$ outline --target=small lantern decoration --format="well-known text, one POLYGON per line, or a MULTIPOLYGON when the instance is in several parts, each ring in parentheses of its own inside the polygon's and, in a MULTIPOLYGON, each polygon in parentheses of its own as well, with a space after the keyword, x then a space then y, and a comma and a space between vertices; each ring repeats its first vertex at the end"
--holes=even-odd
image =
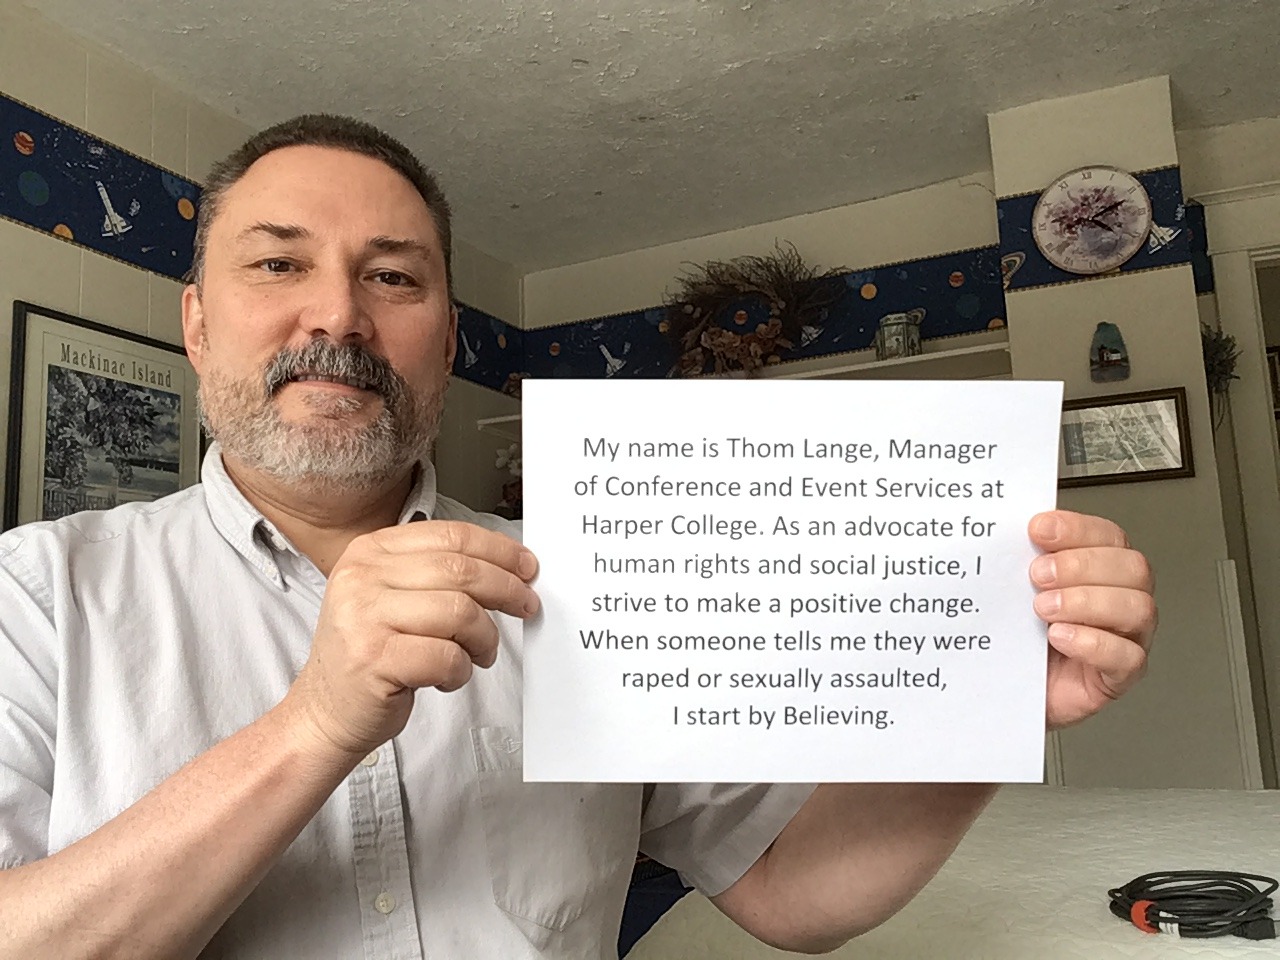
POLYGON ((874 344, 878 360, 884 360, 914 356, 922 354, 920 326, 926 312, 922 307, 903 313, 890 314, 881 318, 875 337, 874 344))

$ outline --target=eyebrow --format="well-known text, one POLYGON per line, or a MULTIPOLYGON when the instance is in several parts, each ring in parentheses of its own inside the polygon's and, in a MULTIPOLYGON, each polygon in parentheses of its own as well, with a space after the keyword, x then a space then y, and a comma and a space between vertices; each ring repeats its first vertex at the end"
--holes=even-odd
POLYGON ((236 239, 243 241, 247 240, 258 234, 266 234, 280 240, 294 240, 308 238, 311 234, 307 229, 299 225, 279 224, 268 222, 258 222, 242 230, 236 239))
MULTIPOLYGON (((380 235, 369 240, 365 247, 378 252, 394 254, 414 254, 427 260, 431 259, 432 250, 428 245, 418 240, 380 235)), ((241 231, 237 239, 241 241, 246 241, 261 233, 283 241, 288 241, 311 238, 312 234, 307 228, 293 224, 280 224, 264 221, 253 224, 241 231)))
POLYGON ((372 249, 380 252, 394 254, 413 254, 419 256, 425 260, 431 260, 432 250, 428 245, 417 240, 384 236, 378 236, 370 240, 367 246, 372 249))

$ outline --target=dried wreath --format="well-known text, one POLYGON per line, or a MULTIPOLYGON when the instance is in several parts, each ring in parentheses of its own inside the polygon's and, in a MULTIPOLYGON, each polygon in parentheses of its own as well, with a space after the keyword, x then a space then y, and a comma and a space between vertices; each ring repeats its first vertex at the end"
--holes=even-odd
POLYGON ((684 376, 754 370, 781 360, 780 352, 815 334, 826 318, 826 310, 844 294, 844 267, 821 271, 805 264, 793 245, 778 244, 773 253, 763 256, 748 256, 691 266, 691 270, 678 279, 678 290, 666 298, 664 328, 678 355, 671 373, 684 376), (736 318, 740 326, 747 318, 742 306, 754 298, 768 306, 770 319, 740 333, 724 322, 736 318))

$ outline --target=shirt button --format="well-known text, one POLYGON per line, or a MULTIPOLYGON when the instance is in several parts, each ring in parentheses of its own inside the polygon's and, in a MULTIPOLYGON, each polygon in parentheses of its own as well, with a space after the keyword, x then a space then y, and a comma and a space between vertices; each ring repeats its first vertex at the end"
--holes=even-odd
POLYGON ((393 895, 387 892, 382 892, 375 898, 374 905, 376 910, 384 915, 389 914, 396 908, 397 903, 393 895))
POLYGON ((367 767, 371 767, 376 765, 379 759, 379 752, 374 750, 361 760, 361 764, 367 767))

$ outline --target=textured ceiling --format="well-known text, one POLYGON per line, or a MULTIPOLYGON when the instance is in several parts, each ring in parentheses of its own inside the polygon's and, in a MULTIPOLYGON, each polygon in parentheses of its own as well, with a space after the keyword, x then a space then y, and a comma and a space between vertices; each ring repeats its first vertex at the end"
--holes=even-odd
POLYGON ((108 47, 188 93, 257 127, 310 109, 350 113, 382 125, 409 143, 439 172, 457 211, 457 234, 488 253, 530 271, 876 197, 990 168, 985 114, 1011 106, 1168 73, 1173 81, 1176 125, 1188 129, 1280 114, 1280 0, 327 0, 25 0, 52 21, 108 47))

